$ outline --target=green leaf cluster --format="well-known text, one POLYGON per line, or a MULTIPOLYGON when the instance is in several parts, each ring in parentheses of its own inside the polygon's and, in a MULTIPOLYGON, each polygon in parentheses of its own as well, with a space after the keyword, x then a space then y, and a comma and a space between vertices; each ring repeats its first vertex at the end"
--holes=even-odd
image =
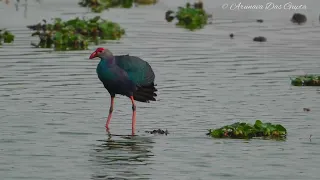
POLYGON ((147 5, 148 5, 157 3, 157 0, 81 0, 78 4, 83 7, 87 7, 91 8, 91 11, 97 13, 99 13, 110 8, 119 8, 117 7, 124 8, 130 8, 134 5, 132 4, 147 5))
POLYGON ((119 24, 106 20, 100 18, 100 15, 88 20, 77 18, 66 21, 63 21, 59 18, 55 18, 52 24, 47 24, 45 20, 45 24, 40 24, 28 26, 28 28, 35 31, 31 36, 39 36, 40 40, 36 47, 46 48, 50 48, 54 47, 56 51, 57 50, 83 50, 87 49, 89 42, 93 42, 97 44, 104 40, 117 40, 121 38, 125 33, 125 29, 121 28, 119 24))
POLYGON ((242 122, 238 122, 230 125, 227 125, 217 129, 209 129, 207 135, 208 135, 215 138, 226 138, 245 139, 250 139, 256 137, 260 137, 274 139, 283 139, 286 137, 287 133, 286 129, 281 125, 279 124, 264 123, 260 120, 256 120, 255 124, 246 123, 242 122))
POLYGON ((314 75, 310 74, 308 75, 300 76, 294 77, 296 78, 291 79, 291 84, 294 86, 320 86, 320 75, 314 75))
POLYGON ((208 22, 208 15, 202 7, 202 1, 200 6, 199 7, 199 3, 195 3, 192 7, 189 2, 183 7, 178 7, 178 11, 173 16, 174 12, 172 10, 168 10, 166 13, 165 18, 167 22, 171 22, 175 17, 178 21, 175 26, 182 27, 188 29, 192 31, 194 30, 203 28, 208 22))
POLYGON ((0 30, 0 45, 2 45, 2 43, 12 43, 14 41, 15 37, 11 32, 4 29, 0 30))

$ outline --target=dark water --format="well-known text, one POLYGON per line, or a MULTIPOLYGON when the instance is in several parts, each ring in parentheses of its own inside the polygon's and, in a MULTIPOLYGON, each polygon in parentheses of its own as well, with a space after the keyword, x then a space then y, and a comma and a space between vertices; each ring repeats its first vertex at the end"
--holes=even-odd
MULTIPOLYGON (((13 45, 4 45, 0 50, 0 180, 27 179, 33 180, 62 179, 66 180, 109 179, 237 179, 245 180, 252 179, 318 179, 320 174, 319 96, 320 90, 316 87, 291 87, 289 76, 307 73, 319 73, 319 62, 320 28, 318 19, 320 3, 313 1, 299 2, 308 6, 307 11, 298 11, 307 15, 308 21, 304 26, 292 25, 289 20, 295 11, 283 10, 266 11, 260 10, 225 11, 220 6, 228 1, 205 1, 208 11, 213 12, 214 22, 201 31, 189 32, 164 22, 164 13, 169 8, 173 9, 187 1, 177 0, 161 0, 156 6, 130 9, 112 9, 100 15, 119 23, 126 28, 127 34, 120 42, 111 42, 103 46, 108 48, 115 54, 129 54, 139 56, 150 62, 155 71, 159 92, 159 101, 149 104, 137 103, 137 137, 127 138, 131 131, 131 105, 129 99, 118 95, 115 101, 115 109, 111 125, 111 133, 123 136, 108 136, 104 128, 109 106, 109 96, 97 78, 95 70, 98 60, 88 60, 89 54, 97 47, 91 46, 89 51, 73 52, 56 52, 44 49, 35 49, 30 47, 31 36, 25 25, 36 23, 44 18, 59 17, 66 19, 77 16, 94 16, 76 5, 77 1, 45 0, 40 5, 30 0, 26 19, 22 8, 17 12, 12 4, 7 6, 2 2, 0 6, 0 20, 2 28, 6 27, 17 35, 13 45), (257 119, 282 124, 287 128, 289 134, 286 142, 255 140, 216 140, 205 136, 206 130, 239 121, 253 122, 257 119), (167 129, 172 133, 167 136, 154 136, 143 132, 158 128, 167 129), (266 43, 251 42, 254 36, 264 35, 267 39, 266 43), (228 34, 235 33, 235 39, 230 40, 228 34), (266 21, 261 24, 254 21, 261 18, 266 21), (310 108, 311 112, 303 112, 304 107, 310 108), (311 142, 308 137, 313 134, 311 142)), ((241 3, 253 4, 258 2, 245 0, 241 3)), ((287 1, 276 1, 280 4, 287 1)))

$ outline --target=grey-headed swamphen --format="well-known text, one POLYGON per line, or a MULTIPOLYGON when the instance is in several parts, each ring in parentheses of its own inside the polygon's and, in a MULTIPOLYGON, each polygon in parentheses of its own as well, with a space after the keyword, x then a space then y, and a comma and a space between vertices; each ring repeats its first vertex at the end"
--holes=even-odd
POLYGON ((111 120, 113 110, 114 102, 115 95, 118 94, 126 96, 130 98, 132 103, 132 135, 136 134, 135 133, 136 115, 136 109, 135 100, 138 101, 147 103, 150 101, 156 101, 155 97, 158 95, 155 93, 157 90, 154 83, 155 75, 149 63, 135 56, 125 55, 121 55, 117 56, 112 54, 108 49, 102 48, 98 48, 90 55, 89 59, 93 59, 99 56, 100 60, 96 70, 98 77, 108 91, 111 97, 111 100, 109 112, 105 128, 109 129, 109 125, 111 120))

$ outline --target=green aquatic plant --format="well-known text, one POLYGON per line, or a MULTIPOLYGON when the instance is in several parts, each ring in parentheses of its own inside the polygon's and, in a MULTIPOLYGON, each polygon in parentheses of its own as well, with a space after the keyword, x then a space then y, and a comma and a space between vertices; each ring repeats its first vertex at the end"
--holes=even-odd
POLYGON ((308 74, 309 75, 298 76, 294 78, 290 78, 291 80, 291 84, 294 86, 320 86, 320 75, 316 75, 308 74))
POLYGON ((246 123, 242 122, 238 122, 230 125, 227 125, 217 129, 209 129, 207 135, 208 135, 215 138, 226 138, 245 139, 250 139, 256 137, 262 137, 268 139, 283 139, 286 137, 287 133, 286 129, 281 125, 279 124, 264 123, 260 120, 256 120, 255 124, 246 123))
POLYGON ((50 48, 54 47, 56 51, 57 50, 84 50, 88 48, 89 42, 94 42, 95 44, 99 44, 106 40, 119 40, 125 33, 125 29, 121 28, 119 24, 106 20, 100 18, 100 15, 88 20, 77 18, 66 21, 63 21, 59 18, 55 18, 52 24, 47 24, 46 20, 43 20, 44 24, 39 23, 35 25, 27 26, 30 29, 36 31, 31 36, 39 36, 40 40, 39 44, 31 44, 37 47, 46 48, 50 48))
POLYGON ((147 5, 156 4, 158 0, 81 0, 78 4, 83 7, 87 7, 91 8, 91 11, 97 13, 99 13, 110 8, 131 8, 134 4, 139 5, 147 5))
POLYGON ((2 45, 2 43, 12 43, 14 41, 15 37, 11 32, 4 29, 0 30, 0 45, 2 45))
POLYGON ((168 10, 165 15, 165 20, 166 18, 167 22, 172 22, 175 17, 178 21, 176 24, 176 26, 185 28, 193 31, 194 30, 203 28, 204 26, 208 24, 208 20, 209 16, 205 11, 203 8, 203 4, 200 0, 200 2, 194 3, 192 7, 190 3, 186 3, 185 7, 178 7, 178 11, 176 13, 172 10, 168 10))
POLYGON ((50 48, 54 47, 54 49, 58 51, 73 50, 83 50, 88 49, 88 41, 83 35, 79 34, 74 34, 74 32, 67 28, 63 28, 59 31, 52 31, 40 32, 38 31, 32 34, 32 36, 39 36, 40 40, 41 41, 37 44, 31 44, 36 47, 45 48, 50 48))

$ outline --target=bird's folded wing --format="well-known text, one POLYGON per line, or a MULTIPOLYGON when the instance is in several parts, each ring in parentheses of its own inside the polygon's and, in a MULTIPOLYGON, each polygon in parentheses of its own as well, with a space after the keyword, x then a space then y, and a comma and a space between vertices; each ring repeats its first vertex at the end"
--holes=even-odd
POLYGON ((155 75, 149 63, 135 56, 124 55, 122 56, 115 56, 116 58, 116 64, 121 68, 126 71, 129 77, 137 86, 141 86, 148 85, 154 82, 155 76, 155 75))

